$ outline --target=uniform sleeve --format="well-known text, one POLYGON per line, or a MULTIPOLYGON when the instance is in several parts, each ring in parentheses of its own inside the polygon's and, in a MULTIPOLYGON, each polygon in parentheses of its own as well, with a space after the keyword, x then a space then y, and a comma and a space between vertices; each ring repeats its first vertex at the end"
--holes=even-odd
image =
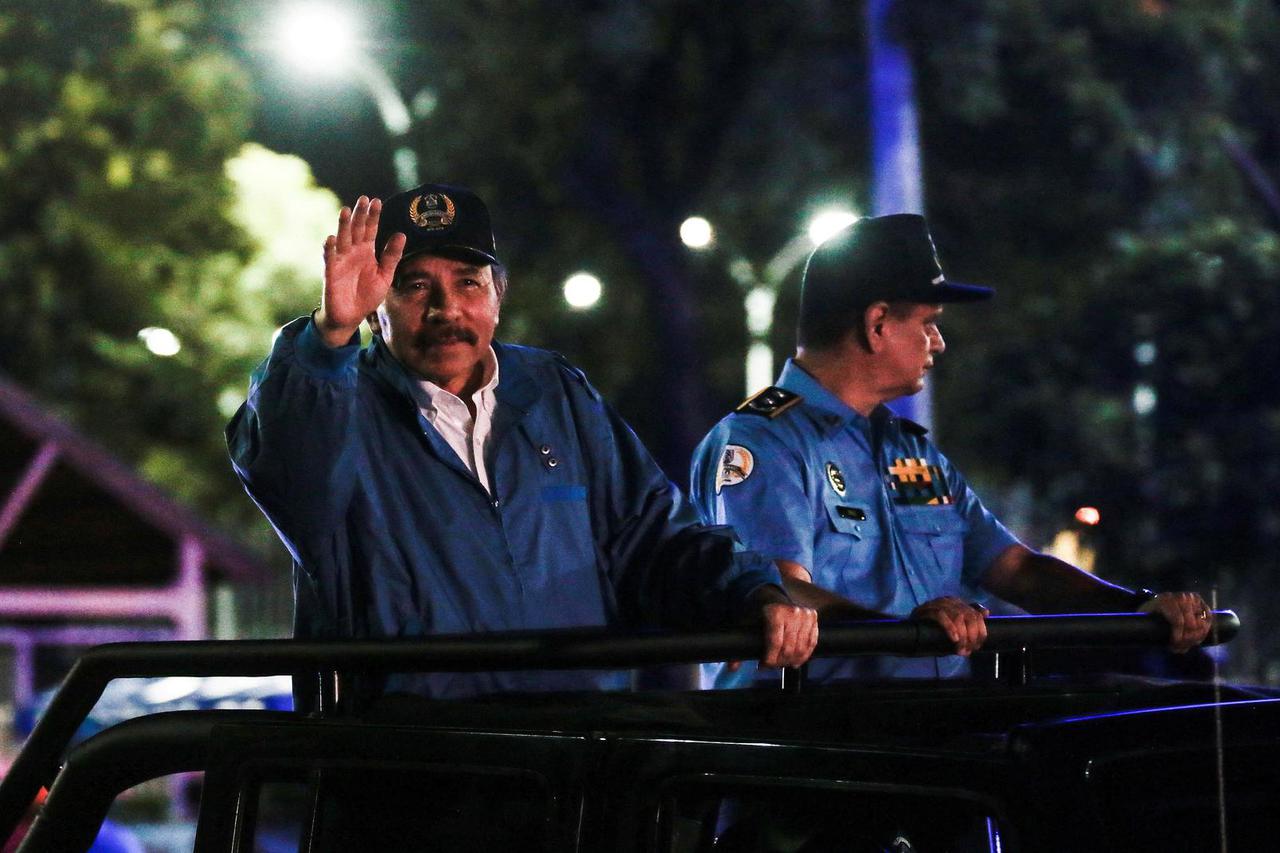
POLYGON ((352 427, 356 400, 358 341, 332 350, 321 341, 310 318, 299 318, 282 328, 267 359, 254 371, 247 400, 226 427, 226 438, 233 467, 253 500, 259 505, 299 560, 295 543, 309 533, 331 529, 346 506, 354 488, 352 427))
POLYGON ((748 596, 764 584, 782 585, 779 573, 769 560, 741 549, 730 531, 701 524, 690 502, 665 474, 622 418, 600 398, 577 369, 561 364, 568 373, 569 392, 590 472, 592 521, 598 549, 623 616, 633 624, 652 624, 688 628, 731 623, 746 614, 748 596))
POLYGON ((747 548, 773 560, 788 560, 813 570, 813 513, 805 483, 805 468, 801 457, 772 432, 754 428, 756 424, 741 418, 730 418, 712 431, 695 452, 690 488, 704 523, 731 525, 747 548))
POLYGON ((1019 540, 987 509, 956 468, 947 461, 946 475, 957 511, 966 522, 967 528, 964 538, 962 577, 966 583, 976 587, 999 554, 1011 545, 1019 544, 1019 540))

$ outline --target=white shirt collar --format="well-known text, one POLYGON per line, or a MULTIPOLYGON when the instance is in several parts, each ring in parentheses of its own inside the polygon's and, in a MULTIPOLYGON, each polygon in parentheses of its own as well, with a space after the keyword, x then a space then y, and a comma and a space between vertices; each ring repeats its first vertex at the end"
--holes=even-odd
MULTIPOLYGON (((430 420, 432 413, 437 412, 442 405, 449 405, 448 401, 465 404, 460 398, 427 379, 417 379, 414 383, 416 402, 430 420)), ((491 412, 494 405, 494 393, 499 381, 499 365, 491 345, 488 351, 486 368, 491 367, 493 371, 488 381, 473 394, 472 398, 476 405, 478 411, 491 412)))

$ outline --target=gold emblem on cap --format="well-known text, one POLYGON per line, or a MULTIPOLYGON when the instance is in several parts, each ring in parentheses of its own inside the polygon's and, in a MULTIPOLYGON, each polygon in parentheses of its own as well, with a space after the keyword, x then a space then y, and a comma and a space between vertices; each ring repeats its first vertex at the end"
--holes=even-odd
POLYGON ((439 230, 449 226, 453 223, 456 211, 455 204, 449 196, 442 193, 429 193, 416 196, 409 205, 409 217, 416 225, 427 230, 439 230))

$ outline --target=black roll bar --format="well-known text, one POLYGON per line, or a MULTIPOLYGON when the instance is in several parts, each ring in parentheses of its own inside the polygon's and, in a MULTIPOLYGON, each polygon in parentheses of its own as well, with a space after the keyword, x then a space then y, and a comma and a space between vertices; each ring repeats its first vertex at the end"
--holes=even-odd
MULTIPOLYGON (((252 676, 293 675, 319 679, 318 673, 348 672, 363 673, 495 671, 502 670, 623 668, 755 658, 762 642, 757 628, 738 628, 696 633, 626 633, 596 628, 488 634, 442 635, 414 639, 347 640, 172 641, 104 644, 88 650, 71 669, 0 785, 0 839, 8 838, 41 787, 56 776, 62 754, 110 681, 119 678, 177 676, 252 676)), ((1104 648, 1164 645, 1170 628, 1161 617, 1144 614, 1077 614, 1073 615, 988 617, 984 651, 1004 652, 1046 648, 1104 648)), ((815 657, 876 655, 946 655, 954 648, 937 623, 909 620, 823 623, 815 657)), ((1239 630, 1239 619, 1232 610, 1213 611, 1213 627, 1205 646, 1230 641, 1239 630)))

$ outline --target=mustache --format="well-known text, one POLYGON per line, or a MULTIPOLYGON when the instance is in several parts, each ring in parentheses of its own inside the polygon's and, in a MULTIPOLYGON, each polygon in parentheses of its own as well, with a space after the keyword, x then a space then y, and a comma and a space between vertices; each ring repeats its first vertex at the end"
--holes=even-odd
POLYGON ((460 326, 444 326, 422 330, 415 337, 415 343, 422 347, 428 347, 446 343, 461 342, 473 345, 478 343, 478 335, 471 330, 460 326))

